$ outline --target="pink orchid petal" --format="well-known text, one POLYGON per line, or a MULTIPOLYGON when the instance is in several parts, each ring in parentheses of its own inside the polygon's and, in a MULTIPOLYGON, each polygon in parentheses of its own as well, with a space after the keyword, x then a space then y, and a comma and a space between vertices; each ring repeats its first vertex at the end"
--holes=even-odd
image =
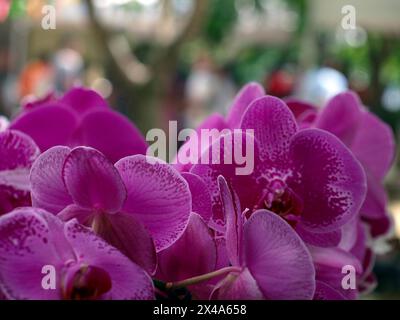
POLYGON ((356 134, 361 114, 361 103, 358 97, 354 92, 348 91, 337 95, 330 99, 327 104, 322 110, 315 124, 316 127, 332 133, 348 146, 350 146, 356 134))
POLYGON ((373 219, 378 219, 386 215, 387 205, 388 201, 386 191, 382 182, 372 176, 368 172, 366 176, 367 180, 367 184, 368 188, 365 200, 360 210, 362 217, 373 219))
POLYGON ((290 225, 277 215, 267 210, 259 210, 253 214, 244 226, 245 262, 250 271, 264 295, 268 299, 312 299, 315 288, 315 273, 314 268, 310 254, 303 242, 290 225))
POLYGON ((325 283, 320 281, 316 281, 316 287, 315 294, 313 300, 347 300, 347 298, 338 291, 332 288, 332 287, 325 283))
POLYGON ((86 225, 90 225, 93 219, 94 214, 95 214, 94 210, 90 209, 86 209, 79 206, 75 204, 72 204, 67 206, 57 214, 57 217, 63 221, 66 222, 70 220, 75 219, 81 224, 86 225))
POLYGON ((102 298, 107 299, 154 299, 153 287, 151 279, 143 270, 97 236, 90 229, 78 224, 75 219, 65 224, 55 216, 40 209, 30 208, 22 208, 0 218, 0 267, 1 289, 9 299, 63 299, 63 281, 67 270, 74 267, 95 267, 105 271, 111 279, 113 288, 102 298), (47 290, 42 287, 42 279, 46 276, 42 272, 42 268, 47 265, 53 266, 56 271, 56 290, 47 290))
POLYGON ((308 102, 304 101, 294 98, 288 98, 283 100, 292 112, 297 120, 299 121, 300 119, 304 117, 304 114, 312 112, 316 113, 317 111, 317 107, 308 102))
POLYGON ((358 217, 357 217, 350 221, 341 228, 341 238, 339 243, 338 246, 339 247, 346 251, 350 251, 356 243, 357 242, 358 232, 359 231, 358 226, 360 223, 358 217))
POLYGON ((72 110, 76 111, 79 116, 82 116, 89 111, 92 111, 98 109, 105 109, 109 107, 106 101, 96 92, 92 90, 79 87, 77 87, 70 90, 61 98, 60 102, 65 104, 69 106, 72 110))
POLYGON ((221 283, 217 285, 213 292, 211 296, 212 299, 225 300, 265 300, 264 296, 259 287, 256 281, 250 272, 248 268, 244 268, 240 274, 230 274, 227 278, 223 279, 221 283))
POLYGON ((181 146, 173 162, 176 169, 181 172, 186 172, 190 170, 192 166, 200 162, 200 157, 203 151, 207 149, 210 145, 205 141, 199 139, 201 136, 202 130, 208 129, 209 130, 216 130, 221 133, 224 129, 228 129, 229 127, 225 120, 223 116, 217 113, 213 113, 213 114, 206 118, 195 130, 195 134, 190 136, 186 142, 181 146), (192 163, 183 163, 179 160, 183 158, 182 157, 186 158, 192 152, 196 152, 196 150, 198 159, 192 163))
POLYGON ((226 239, 221 237, 222 238, 215 238, 215 240, 217 248, 217 260, 216 269, 220 269, 226 267, 230 265, 230 261, 228 257, 226 242, 226 239))
POLYGON ((92 208, 112 213, 119 211, 121 209, 126 198, 126 190, 122 180, 117 170, 107 158, 97 150, 86 147, 77 147, 71 151, 65 160, 63 170, 63 177, 65 185, 74 202, 84 208, 92 208))
POLYGON ((340 248, 320 248, 309 246, 309 249, 313 259, 316 271, 316 279, 327 284, 349 299, 356 299, 358 295, 357 289, 351 289, 345 290, 342 286, 342 280, 346 274, 342 273, 343 267, 348 266, 352 266, 356 273, 357 278, 362 274, 363 268, 359 260, 352 254, 340 248))
POLYGON ((317 271, 325 271, 325 269, 337 269, 340 271, 335 274, 335 278, 338 277, 342 278, 343 274, 341 273, 342 267, 346 265, 350 265, 354 266, 356 272, 361 274, 363 269, 361 264, 359 260, 355 256, 348 252, 342 249, 337 247, 327 248, 323 248, 308 246, 310 252, 312 256, 314 263, 317 267, 317 271))
POLYGON ((328 247, 337 246, 341 240, 341 230, 339 229, 330 232, 324 233, 319 233, 311 232, 303 228, 302 228, 301 224, 297 225, 295 229, 296 231, 302 239, 302 240, 308 244, 309 244, 322 247, 328 247))
POLYGON ((289 185, 302 200, 304 207, 300 222, 303 228, 310 231, 325 232, 330 232, 342 226, 353 218, 358 212, 364 200, 366 191, 366 184, 364 171, 360 164, 338 138, 327 132, 317 129, 305 129, 296 134, 293 138, 290 148, 290 156, 294 169, 300 176, 291 178, 289 185))
POLYGON ((150 274, 154 274, 157 264, 157 260, 154 242, 146 229, 136 218, 134 214, 119 212, 112 215, 104 214, 96 218, 95 219, 94 226, 96 233, 113 246, 118 249, 135 263, 144 269, 150 274))
POLYGON ((22 168, 27 168, 29 169, 32 164, 39 155, 40 151, 31 138, 27 135, 21 132, 13 130, 8 130, 0 133, 0 172, 11 170, 16 170, 22 168))
POLYGON ((380 218, 373 219, 365 217, 362 217, 362 220, 367 223, 369 227, 369 231, 372 237, 375 238, 384 236, 390 233, 393 227, 394 223, 392 216, 388 213, 386 213, 385 216, 381 216, 380 218))
POLYGON ((379 179, 383 179, 393 163, 395 152, 395 140, 391 128, 376 116, 369 112, 365 111, 360 115, 359 124, 357 128, 357 133, 351 144, 350 148, 354 154, 368 172, 379 179))
POLYGON ((153 238, 158 252, 168 247, 180 237, 186 228, 191 210, 191 197, 189 188, 187 183, 172 166, 154 158, 138 155, 122 158, 115 165, 121 176, 127 189, 128 196, 123 208, 124 212, 134 214, 137 219, 143 223, 153 238))
POLYGON ((21 132, 11 130, 7 130, 3 132, 0 132, 0 215, 10 211, 17 207, 23 206, 27 206, 31 204, 29 192, 30 191, 29 176, 30 167, 40 153, 39 149, 31 138, 21 132))
POLYGON ((231 128, 239 128, 243 114, 244 114, 250 104, 255 100, 265 95, 264 89, 259 83, 253 82, 244 86, 236 96, 234 101, 230 109, 229 113, 227 117, 227 122, 231 128))
POLYGON ((224 215, 217 180, 218 176, 222 175, 232 187, 238 195, 241 202, 241 208, 246 209, 246 208, 253 209, 260 196, 260 190, 261 186, 258 183, 258 178, 259 168, 257 167, 259 163, 259 149, 252 136, 246 133, 239 132, 235 132, 223 136, 211 146, 204 154, 209 154, 208 164, 198 164, 192 167, 190 172, 199 176, 205 182, 209 189, 212 197, 213 213, 213 223, 217 225, 224 225, 224 215), (245 166, 239 165, 235 159, 235 150, 242 150, 242 154, 245 154, 246 146, 247 141, 254 146, 254 155, 247 154, 254 162, 254 167, 250 174, 244 175, 245 174, 237 175, 237 169, 245 166), (225 157, 232 160, 232 165, 224 161, 225 157), (221 164, 213 163, 212 159, 220 159, 221 164))
POLYGON ((368 262, 366 260, 368 253, 366 251, 370 249, 367 246, 367 242, 368 238, 367 233, 367 228, 362 222, 358 221, 357 222, 354 229, 353 227, 353 233, 355 234, 355 238, 352 246, 348 249, 342 244, 341 248, 347 249, 350 253, 356 257, 362 263, 363 263, 364 273, 366 272, 365 267, 367 267, 364 263, 364 262, 368 262))
POLYGON ((149 299, 154 299, 154 291, 152 281, 150 277, 145 271, 122 254, 116 249, 108 244, 100 238, 95 235, 91 230, 77 223, 76 220, 71 220, 65 224, 65 235, 67 239, 73 247, 77 257, 85 264, 98 267, 106 271, 111 278, 112 283, 112 287, 105 298, 110 299, 148 300, 149 299))
POLYGON ((21 131, 30 136, 40 148, 42 152, 56 145, 69 145, 72 136, 78 125, 78 121, 74 113, 65 107, 50 103, 47 105, 22 114, 11 123, 10 128, 21 131))
POLYGON ((183 178, 187 181, 191 193, 192 199, 192 211, 200 215, 204 220, 207 224, 210 219, 212 215, 212 207, 211 196, 207 186, 201 178, 191 173, 185 172, 181 174, 183 178))
POLYGON ((159 259, 158 268, 159 266, 157 277, 162 280, 175 282, 204 274, 214 271, 216 266, 217 252, 216 244, 208 227, 202 218, 197 213, 191 213, 189 222, 185 231, 181 237, 171 246, 158 254, 159 259))
POLYGON ((75 136, 75 144, 89 146, 100 151, 114 163, 124 157, 136 154, 146 154, 147 144, 139 130, 123 115, 110 110, 101 110, 88 113, 82 120, 75 136))
POLYGON ((14 211, 0 218, 0 288, 9 299, 42 299, 51 300, 59 298, 59 290, 46 290, 42 288, 42 280, 44 276, 42 273, 42 268, 47 265, 53 265, 56 269, 61 268, 63 262, 55 247, 52 240, 53 235, 49 229, 48 223, 44 217, 40 215, 41 209, 23 208, 14 211))
POLYGON ((223 209, 225 216, 225 223, 226 231, 225 235, 227 252, 230 263, 235 266, 241 266, 242 259, 243 231, 244 220, 240 206, 239 200, 235 192, 228 185, 226 181, 223 176, 219 176, 218 181, 223 209))
POLYGON ((30 175, 32 201, 32 205, 35 207, 42 208, 54 214, 56 214, 62 210, 73 202, 64 184, 62 177, 62 171, 64 164, 64 162, 70 152, 69 147, 57 146, 42 153, 35 162, 32 167, 30 175))
POLYGON ((260 148, 260 158, 275 168, 285 167, 288 162, 287 156, 288 156, 290 138, 297 132, 297 125, 294 117, 292 113, 282 100, 271 96, 265 96, 252 102, 243 116, 241 124, 241 129, 254 129, 255 140, 264 148, 260 148))

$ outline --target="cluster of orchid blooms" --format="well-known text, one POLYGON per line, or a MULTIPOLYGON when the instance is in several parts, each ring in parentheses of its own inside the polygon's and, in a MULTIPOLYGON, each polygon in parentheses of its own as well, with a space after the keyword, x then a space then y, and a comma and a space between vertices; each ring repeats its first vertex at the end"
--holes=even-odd
POLYGON ((114 111, 95 91, 75 87, 60 98, 50 95, 43 99, 25 104, 19 114, 8 123, 0 118, 0 295, 5 299, 164 299, 172 298, 219 299, 354 299, 374 286, 372 241, 388 232, 391 227, 383 181, 392 163, 395 147, 391 129, 365 108, 354 93, 346 92, 335 96, 321 109, 299 100, 283 100, 267 95, 259 84, 250 83, 239 92, 226 118, 219 114, 210 115, 197 129, 228 129, 218 142, 221 157, 234 150, 225 146, 226 134, 231 135, 233 146, 244 143, 246 134, 233 129, 254 129, 254 171, 248 175, 235 175, 236 163, 215 163, 171 164, 146 156, 147 143, 136 127, 126 117, 114 111), (57 286, 49 291, 41 286, 44 265, 55 266, 57 286), (352 265, 356 272, 356 288, 342 288, 342 267, 352 265))

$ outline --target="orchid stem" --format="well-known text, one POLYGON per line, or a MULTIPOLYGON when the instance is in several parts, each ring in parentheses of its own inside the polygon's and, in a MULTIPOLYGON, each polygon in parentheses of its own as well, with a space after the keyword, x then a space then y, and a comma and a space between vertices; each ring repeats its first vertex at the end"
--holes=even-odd
POLYGON ((232 272, 240 272, 242 268, 231 266, 230 267, 226 267, 209 273, 179 281, 174 283, 175 282, 170 282, 166 284, 166 289, 176 289, 185 287, 203 282, 224 274, 232 272))

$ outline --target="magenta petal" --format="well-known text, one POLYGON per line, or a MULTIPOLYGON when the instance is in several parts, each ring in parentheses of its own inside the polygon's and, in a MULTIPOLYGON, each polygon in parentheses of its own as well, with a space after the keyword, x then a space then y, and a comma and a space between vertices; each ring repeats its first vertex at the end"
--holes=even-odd
POLYGON ((61 268, 63 262, 61 258, 58 254, 52 240, 52 234, 45 218, 40 215, 41 210, 30 208, 22 208, 0 217, 0 289, 10 299, 59 299, 59 290, 44 290, 41 286, 43 276, 42 268, 47 265, 52 265, 57 269, 61 268))
MULTIPOLYGON (((355 256, 348 252, 340 248, 335 247, 331 248, 321 248, 309 246, 309 250, 312 256, 314 263, 318 266, 317 271, 322 270, 322 267, 327 268, 340 270, 335 276, 342 278, 341 270, 343 266, 348 265, 353 265, 357 273, 362 273, 362 266, 359 260, 355 256)), ((341 286, 339 283, 333 287, 341 286)))
POLYGON ((248 106, 255 100, 265 95, 264 89, 259 83, 253 82, 244 86, 237 95, 230 109, 229 113, 227 117, 227 122, 231 128, 239 128, 243 114, 244 114, 248 106))
POLYGON ((73 202, 64 184, 62 177, 62 171, 65 159, 66 159, 70 151, 69 147, 57 146, 46 151, 38 157, 32 167, 30 177, 31 184, 32 206, 42 208, 54 214, 56 214, 62 210, 73 202))
POLYGON ((56 105, 48 105, 33 110, 23 114, 15 119, 10 126, 11 129, 19 130, 27 134, 34 140, 41 150, 42 152, 45 151, 51 147, 58 145, 69 145, 72 136, 78 125, 78 121, 73 112, 64 107, 56 105))
POLYGON ((244 268, 239 274, 230 274, 218 284, 211 295, 211 299, 226 300, 261 300, 265 299, 265 298, 258 285, 256 281, 250 272, 248 268, 244 268))
POLYGON ((212 209, 211 196, 207 186, 201 178, 195 175, 190 173, 185 172, 181 174, 183 178, 187 181, 191 193, 192 199, 192 211, 200 215, 204 220, 207 224, 210 219, 212 215, 212 209))
POLYGON ((135 263, 151 274, 155 272, 157 261, 155 246, 153 241, 145 227, 137 220, 133 214, 119 212, 114 214, 104 214, 95 218, 94 226, 96 233, 110 244, 118 249, 135 263))
POLYGON ((364 200, 366 191, 366 184, 364 171, 360 164, 338 138, 327 132, 317 129, 305 129, 296 134, 291 141, 290 157, 293 163, 294 172, 299 173, 300 177, 293 177, 288 184, 303 201, 304 207, 300 222, 304 228, 310 231, 329 232, 336 229, 352 219, 358 212, 364 200))
POLYGON ((309 244, 316 246, 325 247, 329 247, 336 246, 340 243, 341 239, 341 230, 339 229, 329 232, 323 233, 319 233, 311 232, 303 228, 302 227, 301 225, 297 225, 295 230, 299 234, 303 241, 309 244))
POLYGON ((356 133, 362 110, 361 109, 361 103, 358 97, 354 92, 348 91, 337 95, 328 101, 327 105, 322 109, 321 113, 316 122, 316 127, 332 133, 348 146, 352 143, 356 133))
POLYGON ((139 130, 124 116, 116 112, 107 110, 89 112, 82 120, 75 138, 76 145, 83 145, 92 147, 100 151, 114 163, 120 159, 127 156, 137 154, 146 154, 147 144, 139 130))
POLYGON ((368 187, 366 197, 360 211, 362 216, 372 219, 379 219, 386 214, 387 201, 388 202, 386 191, 382 182, 377 179, 373 177, 367 172, 366 179, 367 177, 367 183, 368 187))
POLYGON ((70 90, 62 97, 60 101, 65 104, 71 107, 75 111, 76 111, 79 116, 81 116, 89 111, 95 110, 99 108, 103 109, 104 108, 109 108, 107 103, 99 94, 92 90, 79 87, 70 90))
POLYGON ((356 299, 358 293, 356 289, 343 290, 342 286, 342 281, 345 274, 341 273, 344 266, 352 266, 358 277, 363 272, 363 268, 359 260, 352 254, 340 248, 318 248, 309 246, 309 248, 315 265, 316 273, 316 279, 327 284, 336 290, 341 292, 347 299, 356 299))
POLYGON ((244 227, 245 262, 250 271, 264 295, 268 299, 312 299, 315 288, 315 273, 314 268, 310 254, 303 242, 290 225, 277 215, 267 210, 259 210, 254 213, 246 223, 244 227))
POLYGON ((386 213, 385 216, 381 216, 380 218, 372 219, 364 217, 361 219, 368 224, 370 233, 372 237, 376 238, 377 237, 383 236, 387 234, 391 231, 393 224, 394 223, 392 218, 389 213, 386 213))
MULTIPOLYGON (((367 247, 367 241, 369 240, 367 236, 366 226, 358 220, 353 232, 355 235, 355 239, 351 248, 350 248, 349 252, 359 259, 359 261, 363 263, 363 269, 364 267, 363 273, 365 273, 365 267, 369 267, 370 266, 364 265, 364 262, 368 262, 367 259, 372 257, 367 257, 370 250, 372 254, 372 250, 367 247)), ((344 245, 342 242, 340 247, 348 250, 344 245)), ((368 271, 372 272, 372 268, 373 264, 372 262, 371 270, 368 271)))
POLYGON ((195 129, 196 135, 191 135, 188 139, 180 148, 173 162, 176 169, 181 172, 185 172, 189 171, 191 167, 195 164, 199 162, 198 160, 192 163, 181 163, 180 159, 191 152, 197 148, 197 154, 195 154, 199 159, 203 151, 209 147, 205 141, 198 141, 203 129, 217 130, 221 133, 224 129, 228 129, 229 127, 225 120, 223 116, 217 113, 214 113, 208 117, 195 129))
POLYGON ((8 170, 13 170, 25 168, 28 170, 34 161, 38 156, 40 152, 38 148, 30 137, 20 132, 12 130, 8 130, 0 133, 0 172, 8 170))
POLYGON ((65 224, 65 233, 66 237, 73 247, 76 255, 83 264, 100 268, 109 274, 112 282, 112 288, 106 295, 105 299, 118 299, 143 300, 154 299, 154 291, 152 281, 150 277, 145 271, 130 260, 113 247, 109 245, 97 236, 89 229, 77 223, 75 219, 65 224))
POLYGON ((74 204, 72 204, 67 206, 57 214, 57 217, 63 221, 66 222, 70 220, 75 219, 81 224, 86 225, 90 224, 92 220, 95 213, 93 209, 86 209, 74 204))
POLYGON ((350 251, 353 247, 357 241, 358 233, 358 225, 361 224, 358 215, 356 218, 350 221, 341 228, 341 237, 340 242, 337 247, 339 247, 346 251, 350 251))
POLYGON ((266 96, 253 101, 243 116, 241 124, 241 129, 253 129, 255 138, 260 146, 260 158, 276 168, 285 167, 288 161, 287 157, 289 148, 289 143, 290 139, 297 131, 297 125, 294 116, 282 100, 271 96, 266 96))
POLYGON ((86 147, 77 147, 71 151, 64 162, 63 173, 63 177, 65 185, 74 202, 84 208, 90 208, 111 213, 117 212, 121 209, 126 197, 126 190, 122 180, 117 170, 107 158, 97 150, 86 147))
POLYGON ((214 271, 216 266, 217 254, 216 244, 210 231, 206 224, 200 216, 193 212, 190 216, 189 222, 185 231, 181 237, 171 246, 158 254, 158 270, 157 277, 162 280, 175 282, 204 274, 214 271))
POLYGON ((140 155, 137 155, 121 159, 115 165, 126 185, 128 196, 122 211, 133 214, 143 223, 150 233, 154 240, 158 252, 168 247, 179 238, 186 228, 191 210, 191 197, 189 188, 187 183, 172 166, 156 159, 140 155))
POLYGON ((30 137, 20 132, 12 130, 7 130, 0 133, 0 215, 10 211, 16 207, 27 205, 30 205, 30 197, 29 193, 30 189, 29 178, 29 174, 30 168, 35 159, 39 156, 40 152, 36 145, 30 137))
POLYGON ((316 281, 316 287, 315 294, 313 300, 347 300, 347 298, 338 291, 332 288, 332 287, 325 283, 320 281, 316 281))
POLYGON ((209 164, 198 164, 192 167, 191 173, 198 175, 205 182, 209 189, 212 197, 213 211, 213 225, 224 226, 224 215, 221 202, 220 193, 217 181, 218 176, 222 175, 232 187, 238 195, 241 202, 241 208, 245 209, 247 208, 252 209, 257 202, 260 196, 260 185, 257 183, 259 159, 259 152, 258 147, 251 135, 241 132, 234 132, 223 136, 208 149, 209 157, 209 164), (254 161, 254 167, 248 175, 238 174, 237 169, 245 166, 238 164, 235 160, 234 154, 236 150, 242 150, 242 155, 245 152, 247 143, 254 145, 254 155, 248 165, 248 169, 250 169, 250 162, 254 161), (221 159, 222 164, 212 164, 212 158, 217 159, 221 159), (232 164, 224 163, 224 157, 233 159, 232 164))
POLYGON ((234 190, 230 189, 224 177, 219 175, 218 181, 223 209, 225 216, 225 226, 226 230, 225 234, 226 246, 228 257, 231 264, 235 266, 241 266, 242 254, 243 248, 242 250, 243 240, 242 242, 244 220, 240 206, 239 200, 234 190))
POLYGON ((284 99, 284 101, 289 108, 291 110, 295 117, 298 121, 303 118, 305 113, 316 112, 317 112, 317 107, 316 107, 310 103, 294 98, 286 98, 288 99, 284 99))
POLYGON ((390 127, 377 117, 371 113, 364 111, 360 116, 357 133, 351 144, 350 148, 356 157, 370 174, 379 179, 383 179, 392 165, 395 152, 395 141, 393 133, 390 127))

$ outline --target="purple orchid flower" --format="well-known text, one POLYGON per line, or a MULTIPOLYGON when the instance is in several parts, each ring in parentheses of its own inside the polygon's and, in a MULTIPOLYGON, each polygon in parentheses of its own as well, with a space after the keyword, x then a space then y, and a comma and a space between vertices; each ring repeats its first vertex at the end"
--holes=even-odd
POLYGON ((29 175, 30 169, 35 159, 39 156, 40 152, 36 145, 30 137, 20 132, 12 130, 7 130, 0 133, 0 216, 18 207, 23 206, 28 206, 31 204, 30 193, 29 175))
POLYGON ((281 218, 266 210, 259 210, 247 221, 241 210, 239 201, 235 192, 229 188, 225 179, 221 175, 218 179, 221 199, 227 223, 223 235, 225 241, 223 251, 219 246, 217 241, 210 229, 200 216, 192 213, 187 229, 181 238, 170 247, 159 254, 159 267, 157 276, 164 281, 168 281, 167 288, 189 287, 194 296, 204 299, 227 299, 231 300, 268 299, 310 299, 314 296, 315 284, 315 272, 311 256, 303 242, 293 229, 281 218))
POLYGON ((61 145, 72 147, 83 145, 98 149, 113 162, 130 155, 146 153, 147 144, 140 132, 126 117, 110 109, 105 100, 94 91, 82 88, 75 88, 67 92, 59 101, 51 97, 35 103, 28 103, 21 114, 11 122, 10 128, 22 131, 33 138, 42 152, 54 146, 61 145))
MULTIPOLYGON (((158 253, 158 265, 157 272, 155 276, 156 278, 166 282, 176 282, 210 273, 217 269, 217 244, 214 238, 213 232, 209 228, 201 216, 196 213, 192 213, 190 217, 189 222, 185 231, 181 237, 170 247, 158 253)), ((216 283, 208 281, 204 283, 193 285, 189 285, 188 288, 193 296, 198 299, 208 299, 216 283)))
MULTIPOLYGON (((366 187, 365 175, 362 167, 345 145, 333 135, 320 129, 299 130, 293 115, 284 102, 274 97, 267 96, 257 99, 250 104, 241 118, 240 129, 254 129, 254 172, 249 175, 235 175, 237 164, 213 164, 211 158, 208 164, 195 164, 190 171, 202 178, 209 188, 212 195, 213 205, 213 225, 223 225, 223 215, 216 178, 222 174, 238 194, 242 208, 248 209, 247 215, 251 215, 255 210, 266 209, 279 215, 290 223, 306 242, 319 246, 336 246, 340 240, 340 228, 357 215, 365 197, 366 187)), ((216 152, 220 154, 220 159, 228 158, 233 159, 234 151, 239 145, 244 143, 243 134, 239 135, 233 133, 222 136, 206 151, 211 155, 216 152), (225 141, 230 142, 234 148, 225 148, 225 141)))
POLYGON ((392 221, 387 211, 387 196, 383 185, 383 181, 389 170, 393 162, 395 149, 395 145, 393 133, 390 127, 370 112, 364 107, 356 94, 352 91, 348 91, 337 95, 330 100, 325 107, 319 111, 310 105, 306 108, 298 107, 301 105, 307 105, 307 103, 294 100, 290 104, 298 122, 301 127, 314 127, 323 129, 334 134, 348 147, 363 166, 366 174, 368 187, 366 198, 360 211, 362 219, 368 223, 372 236, 377 237, 385 234, 391 229, 392 221), (304 122, 307 117, 307 112, 316 114, 313 120, 304 122))
POLYGON ((75 219, 65 223, 53 215, 41 209, 28 207, 18 209, 0 218, 0 291, 9 299, 38 299, 43 300, 66 299, 106 299, 154 299, 154 291, 151 278, 145 271, 103 240, 97 236, 89 229, 81 225, 75 219), (50 266, 54 269, 55 282, 52 288, 43 287, 44 275, 42 271, 45 266, 50 266))
POLYGON ((191 210, 191 196, 187 182, 169 164, 141 155, 132 156, 121 159, 114 166, 100 151, 87 147, 78 147, 72 150, 67 147, 58 146, 45 151, 36 161, 31 169, 32 200, 33 206, 45 209, 66 221, 75 218, 82 224, 93 227, 94 231, 150 273, 155 272, 156 258, 154 246, 158 252, 168 247, 181 236, 187 224, 191 210))
POLYGON ((219 299, 312 299, 315 289, 315 272, 311 257, 304 243, 288 223, 274 213, 264 209, 258 210, 246 221, 240 207, 239 199, 233 190, 229 188, 224 178, 221 175, 218 179, 224 211, 226 215, 226 229, 225 234, 227 254, 232 268, 237 268, 231 272, 216 285, 212 296, 219 299))
POLYGON ((374 255, 371 249, 367 246, 368 238, 368 232, 365 224, 356 218, 345 225, 342 229, 342 235, 340 243, 335 247, 324 248, 311 246, 308 246, 312 256, 316 270, 316 278, 318 282, 317 289, 319 285, 321 290, 317 290, 314 299, 354 299, 358 298, 359 294, 364 294, 373 290, 376 285, 376 282, 372 270, 374 263, 374 255), (342 267, 350 267, 354 268, 356 275, 355 282, 356 286, 353 288, 344 288, 342 282, 344 275, 342 271, 342 267))

